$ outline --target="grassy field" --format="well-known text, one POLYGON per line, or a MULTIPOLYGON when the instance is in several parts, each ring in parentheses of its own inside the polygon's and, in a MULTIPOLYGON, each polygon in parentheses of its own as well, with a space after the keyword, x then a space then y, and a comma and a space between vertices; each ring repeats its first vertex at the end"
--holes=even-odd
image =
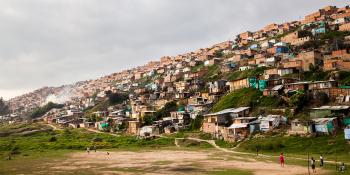
POLYGON ((251 139, 240 144, 238 150, 245 152, 256 152, 256 147, 258 147, 261 153, 278 155, 278 153, 283 152, 286 154, 294 155, 298 155, 302 157, 306 157, 308 153, 315 157, 319 157, 321 154, 333 160, 336 158, 340 161, 350 162, 350 146, 344 138, 344 134, 338 134, 337 137, 327 136, 322 136, 307 138, 309 137, 291 136, 288 137, 284 136, 274 136, 261 138, 257 138, 251 139))
MULTIPOLYGON (((159 150, 165 150, 174 151, 178 150, 199 151, 216 151, 209 143, 183 140, 178 143, 181 148, 177 148, 174 143, 174 138, 194 137, 209 140, 211 137, 198 131, 198 132, 185 131, 170 135, 168 137, 149 140, 142 139, 132 136, 122 135, 117 137, 104 133, 95 133, 80 129, 53 130, 42 124, 23 125, 14 125, 0 126, 0 133, 6 136, 1 136, 0 143, 0 174, 23 174, 23 172, 39 172, 36 174, 47 174, 44 168, 66 159, 71 153, 82 152, 88 147, 95 145, 99 150, 110 151, 126 151, 139 152, 159 150), (11 162, 5 159, 11 154, 11 162)), ((260 137, 248 140, 240 144, 236 150, 244 152, 255 153, 257 145, 259 148, 259 153, 277 157, 257 157, 253 155, 218 153, 220 160, 254 159, 260 162, 277 162, 279 153, 284 152, 286 156, 287 164, 296 165, 307 166, 307 153, 318 159, 319 155, 323 154, 326 161, 350 162, 350 146, 344 139, 344 135, 339 135, 335 138, 328 136, 322 136, 310 138, 295 136, 286 137, 279 135, 270 135, 272 136, 260 137)), ((253 174, 249 171, 243 171, 234 169, 223 169, 206 171, 207 174, 253 174)), ((237 145, 217 140, 214 142, 221 147, 229 149, 237 145)), ((72 170, 67 174, 96 174, 96 172, 88 170, 80 171, 76 170, 72 170)), ((336 174, 334 163, 326 163, 325 169, 332 170, 329 174, 336 174)), ((164 160, 155 163, 153 168, 164 166, 172 162, 164 160)), ((132 170, 125 168, 119 168, 119 172, 129 172, 132 170)), ((146 169, 139 172, 146 171, 153 171, 153 169, 146 169)), ((61 174, 59 171, 54 174, 61 174)))
POLYGON ((20 126, 12 126, 16 129, 2 128, 3 133, 10 133, 0 139, 0 152, 5 153, 11 153, 15 154, 24 151, 32 151, 55 150, 62 150, 66 149, 75 150, 84 150, 88 147, 95 146, 100 149, 116 148, 125 149, 137 149, 147 147, 155 148, 160 147, 167 147, 174 146, 174 140, 170 138, 161 138, 149 140, 143 139, 139 139, 133 136, 122 135, 118 137, 103 133, 94 133, 81 129, 50 130, 45 129, 41 132, 29 132, 41 127, 45 128, 48 126, 36 124, 31 126, 24 125, 20 126), (22 131, 24 127, 26 131, 22 131))

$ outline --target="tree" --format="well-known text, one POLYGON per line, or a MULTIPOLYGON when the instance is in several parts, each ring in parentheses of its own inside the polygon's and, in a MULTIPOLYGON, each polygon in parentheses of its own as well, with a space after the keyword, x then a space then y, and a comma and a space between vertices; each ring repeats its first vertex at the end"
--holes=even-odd
POLYGON ((45 105, 41 107, 36 108, 29 116, 29 117, 33 119, 36 118, 40 117, 52 109, 57 108, 62 108, 65 106, 62 104, 58 104, 51 102, 50 102, 45 105))
POLYGON ((172 102, 167 102, 164 106, 164 107, 158 110, 154 115, 157 120, 162 119, 162 118, 170 116, 170 112, 175 111, 177 111, 178 107, 177 103, 174 101, 170 101, 172 102))
POLYGON ((3 99, 1 97, 0 99, 0 115, 8 114, 9 113, 9 109, 7 105, 3 99))
POLYGON ((152 123, 158 119, 153 115, 146 115, 143 117, 143 121, 144 125, 149 125, 154 124, 152 123))
POLYGON ((204 117, 201 115, 197 115, 195 119, 191 119, 190 126, 190 130, 199 130, 201 128, 204 117))
POLYGON ((113 92, 109 90, 110 91, 106 91, 105 93, 109 100, 111 104, 119 104, 126 100, 127 99, 127 95, 125 94, 117 93, 113 93, 113 92))
POLYGON ((296 107, 296 109, 297 111, 303 108, 304 104, 306 104, 307 99, 306 96, 305 92, 300 90, 298 91, 293 95, 291 97, 289 102, 289 106, 292 107, 296 107))

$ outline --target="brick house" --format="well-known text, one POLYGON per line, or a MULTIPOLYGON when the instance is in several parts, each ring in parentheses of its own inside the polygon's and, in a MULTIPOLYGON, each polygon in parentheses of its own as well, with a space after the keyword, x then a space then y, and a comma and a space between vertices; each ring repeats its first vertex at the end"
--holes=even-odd
POLYGON ((309 68, 310 64, 315 65, 321 65, 322 61, 322 54, 320 52, 316 51, 312 51, 308 52, 303 52, 299 53, 296 59, 297 60, 301 60, 302 62, 302 70, 305 71, 309 71, 309 68))
POLYGON ((281 63, 284 69, 285 68, 290 68, 298 70, 301 70, 302 68, 302 62, 301 60, 291 59, 286 59, 285 61, 284 59, 282 63, 281 61, 281 63))
POLYGON ((347 23, 345 24, 339 26, 339 31, 350 31, 350 23, 347 23))
POLYGON ((230 92, 232 92, 239 89, 246 88, 250 87, 249 80, 248 78, 244 78, 242 79, 235 80, 228 82, 227 83, 227 84, 229 87, 230 92))
POLYGON ((335 58, 331 58, 329 59, 325 59, 324 62, 324 70, 328 71, 333 70, 350 70, 350 59, 335 58))

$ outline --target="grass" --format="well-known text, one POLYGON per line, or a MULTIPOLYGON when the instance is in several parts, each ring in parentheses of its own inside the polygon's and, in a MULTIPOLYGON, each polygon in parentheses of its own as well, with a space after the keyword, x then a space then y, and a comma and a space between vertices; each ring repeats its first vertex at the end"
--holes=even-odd
POLYGON ((200 142, 192 140, 185 139, 183 140, 178 140, 178 144, 182 147, 191 148, 193 147, 203 149, 209 149, 213 148, 213 146, 206 142, 200 142))
POLYGON ((133 136, 122 135, 118 137, 113 136, 108 134, 100 133, 92 133, 87 131, 83 129, 66 129, 59 131, 48 131, 38 132, 28 135, 24 136, 16 135, 5 136, 0 139, 0 152, 18 152, 31 150, 35 151, 48 150, 57 150, 66 149, 79 150, 83 150, 90 146, 96 145, 98 149, 99 148, 107 149, 111 148, 130 149, 140 149, 146 147, 156 148, 174 146, 174 140, 171 138, 160 138, 147 140, 143 139, 138 139, 137 137, 133 136))
POLYGON ((248 88, 245 88, 232 92, 225 96, 220 99, 214 106, 212 112, 216 112, 229 108, 239 107, 246 106, 254 108, 257 107, 275 107, 279 106, 281 102, 280 100, 273 97, 268 97, 262 96, 262 92, 256 89, 248 88))
POLYGON ((204 67, 204 64, 199 64, 199 65, 192 67, 191 70, 192 73, 196 72, 200 70, 204 67))
POLYGON ((350 162, 350 146, 344 138, 344 134, 338 134, 336 138, 329 136, 320 136, 311 138, 296 136, 291 136, 287 137, 285 136, 275 136, 263 138, 257 138, 251 139, 242 143, 238 148, 240 151, 251 152, 256 152, 257 145, 260 149, 259 153, 268 154, 278 155, 278 153, 283 152, 287 154, 300 156, 305 157, 308 151, 311 154, 319 156, 321 154, 325 156, 334 160, 336 155, 339 161, 350 162))
POLYGON ((226 74, 224 77, 229 81, 231 81, 245 78, 254 77, 261 76, 259 75, 263 74, 266 68, 267 67, 259 67, 257 68, 252 69, 243 71, 237 71, 230 73, 226 74))
POLYGON ((215 140, 216 145, 217 145, 222 148, 232 148, 236 146, 238 144, 236 142, 232 143, 233 142, 229 142, 222 140, 215 140))
POLYGON ((212 65, 207 67, 207 71, 205 75, 203 76, 203 80, 206 81, 214 81, 219 79, 220 77, 220 66, 218 65, 212 65))
MULTIPOLYGON (((58 151, 46 151, 38 152, 28 151, 24 154, 18 155, 14 155, 12 156, 12 160, 9 161, 4 159, 0 159, 0 175, 21 174, 30 174, 34 172, 40 172, 43 174, 47 174, 54 173, 49 171, 47 167, 49 162, 53 164, 56 162, 62 161, 67 155, 68 151, 64 150, 60 150, 58 151)), ((74 174, 74 170, 70 172, 66 172, 69 174, 74 174)))

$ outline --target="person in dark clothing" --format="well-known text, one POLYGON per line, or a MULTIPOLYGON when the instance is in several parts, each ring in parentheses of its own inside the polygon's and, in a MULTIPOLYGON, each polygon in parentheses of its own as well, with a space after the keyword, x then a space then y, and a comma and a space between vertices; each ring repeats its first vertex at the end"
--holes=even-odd
POLYGON ((345 163, 341 163, 340 168, 339 166, 339 171, 343 173, 345 172, 345 163))
POLYGON ((315 160, 312 156, 310 162, 311 166, 312 169, 314 174, 316 172, 315 167, 315 160))

